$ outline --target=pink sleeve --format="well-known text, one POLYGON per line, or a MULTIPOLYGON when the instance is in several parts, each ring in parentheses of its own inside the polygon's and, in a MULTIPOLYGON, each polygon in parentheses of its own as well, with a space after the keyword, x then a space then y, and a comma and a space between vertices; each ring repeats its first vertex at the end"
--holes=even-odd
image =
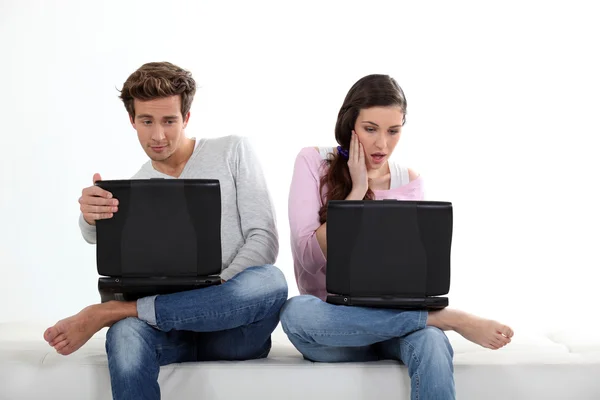
POLYGON ((300 268, 313 276, 326 266, 326 259, 318 243, 315 232, 320 227, 319 212, 321 205, 319 168, 321 160, 320 154, 313 148, 303 148, 296 157, 288 201, 288 213, 290 228, 290 236, 296 274, 300 268))

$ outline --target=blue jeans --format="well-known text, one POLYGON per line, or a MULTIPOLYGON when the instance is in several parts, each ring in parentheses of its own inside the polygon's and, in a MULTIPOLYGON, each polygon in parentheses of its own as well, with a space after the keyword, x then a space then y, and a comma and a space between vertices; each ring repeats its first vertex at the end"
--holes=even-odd
POLYGON ((303 295, 290 298, 282 308, 280 317, 283 329, 292 343, 303 355, 306 359, 317 362, 364 362, 391 359, 398 360, 408 367, 408 372, 411 379, 411 399, 455 399, 455 387, 453 373, 453 350, 444 332, 437 328, 426 326, 427 311, 408 311, 331 305, 313 296, 303 295))
POLYGON ((268 357, 271 347, 271 334, 279 322, 279 313, 288 296, 286 279, 280 270, 273 266, 250 267, 221 285, 183 292, 146 298, 138 303, 138 318, 127 318, 116 323, 107 331, 106 346, 113 398, 117 400, 124 399, 160 399, 158 380, 160 366, 173 363, 220 360, 248 360, 268 357), (148 300, 152 301, 154 315, 144 317, 152 321, 140 319, 140 303, 148 305, 148 300))

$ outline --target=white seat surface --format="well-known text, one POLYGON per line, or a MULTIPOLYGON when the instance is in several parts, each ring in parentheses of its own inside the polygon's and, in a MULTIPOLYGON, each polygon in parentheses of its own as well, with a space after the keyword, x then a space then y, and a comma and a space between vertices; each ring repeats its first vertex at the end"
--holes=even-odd
MULTIPOLYGON (((372 399, 409 399, 410 382, 406 367, 394 361, 330 364, 314 363, 303 359, 278 326, 273 336, 273 348, 268 359, 240 362, 212 362, 177 364, 162 367, 159 378, 163 399, 274 399, 328 399, 335 398, 347 400, 372 399)), ((454 362, 457 398, 462 400, 551 399, 600 399, 600 339, 592 333, 555 332, 545 335, 530 335, 519 333, 510 345, 497 351, 487 350, 469 342, 452 331, 448 335, 455 352, 454 362)), ((83 399, 108 400, 112 398, 104 342, 105 329, 98 333, 83 347, 73 354, 65 357, 58 354, 43 341, 42 334, 47 326, 42 324, 0 323, 0 399, 65 399, 83 399)))

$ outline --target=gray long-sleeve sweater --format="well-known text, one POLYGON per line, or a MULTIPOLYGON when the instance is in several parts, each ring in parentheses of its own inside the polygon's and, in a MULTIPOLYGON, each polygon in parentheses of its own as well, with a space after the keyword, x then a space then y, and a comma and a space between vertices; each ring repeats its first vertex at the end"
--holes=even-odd
MULTIPOLYGON (((259 160, 246 138, 232 135, 213 139, 199 139, 196 147, 179 178, 198 179, 216 179, 220 180, 222 211, 221 233, 222 243, 222 279, 228 280, 248 267, 274 264, 278 255, 279 247, 274 208, 267 187, 259 160)), ((133 179, 166 178, 173 178, 154 169, 150 160, 133 176, 133 179)), ((80 214, 79 225, 84 239, 91 244, 96 244, 96 228, 85 221, 80 214)))

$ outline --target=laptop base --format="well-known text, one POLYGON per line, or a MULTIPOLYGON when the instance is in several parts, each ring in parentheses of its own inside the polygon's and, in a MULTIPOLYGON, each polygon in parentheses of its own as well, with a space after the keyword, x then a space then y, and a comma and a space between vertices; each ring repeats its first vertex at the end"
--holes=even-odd
POLYGON ((191 290, 198 289, 220 284, 221 280, 220 276, 209 276, 205 277, 100 277, 98 281, 98 289, 102 303, 113 300, 122 301, 134 301, 140 298, 155 295, 167 294, 191 290))
POLYGON ((365 307, 394 309, 417 310, 439 310, 447 307, 449 303, 447 297, 393 297, 389 296, 381 297, 372 297, 333 295, 328 295, 326 302, 335 305, 339 305, 365 307))

